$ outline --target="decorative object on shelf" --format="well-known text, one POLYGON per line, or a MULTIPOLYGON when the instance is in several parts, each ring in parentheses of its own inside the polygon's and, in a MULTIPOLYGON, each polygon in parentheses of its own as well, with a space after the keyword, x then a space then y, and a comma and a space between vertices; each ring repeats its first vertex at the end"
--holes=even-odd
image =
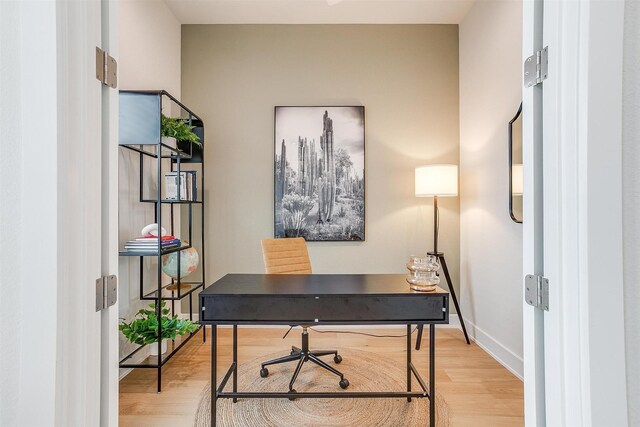
POLYGON ((440 279, 437 275, 437 272, 440 266, 439 265, 436 257, 432 255, 422 256, 411 255, 406 266, 410 273, 407 275, 406 279, 409 284, 411 289, 418 291, 430 292, 435 290, 436 286, 440 283, 440 279))
MULTIPOLYGON (((199 329, 199 325, 189 320, 180 319, 176 315, 169 317, 171 310, 165 307, 166 302, 162 301, 160 305, 161 310, 160 323, 158 319, 156 307, 156 303, 149 304, 150 309, 140 309, 137 313, 135 319, 128 323, 122 318, 120 323, 119 329, 130 342, 140 345, 149 345, 157 342, 160 337, 163 341, 161 344, 163 354, 167 351, 166 339, 174 340, 176 336, 194 332, 199 329), (158 333, 159 323, 161 326, 161 338, 158 333)), ((150 345, 152 355, 157 355, 157 346, 150 345)))
POLYGON ((275 110, 275 214, 274 237, 302 237, 309 241, 363 241, 365 237, 365 181, 364 177, 365 117, 363 106, 332 107, 311 107, 277 106, 275 110))
POLYGON ((174 138, 176 141, 193 143, 200 146, 201 142, 199 136, 193 132, 194 126, 189 125, 187 120, 179 118, 174 118, 168 117, 163 114, 161 117, 161 135, 164 137, 174 138))
MULTIPOLYGON (((446 279, 452 299, 454 303, 467 344, 470 344, 463 317, 458 302, 443 252, 438 252, 438 238, 440 221, 439 216, 438 197, 454 197, 458 195, 458 169, 457 165, 447 164, 438 164, 432 165, 422 166, 415 168, 415 197, 433 197, 434 201, 434 230, 433 251, 427 253, 429 255, 434 256, 440 264, 446 279)), ((416 349, 420 348, 423 329, 423 325, 419 325, 416 349)))
POLYGON ((165 287, 167 290, 172 292, 173 293, 179 291, 185 291, 190 289, 195 285, 188 283, 179 283, 181 284, 175 283, 173 283, 165 287))
MULTIPOLYGON (((157 223, 153 223, 146 226, 141 230, 141 236, 146 237, 158 237, 158 225, 157 223)), ((166 230, 164 227, 160 227, 161 231, 161 236, 166 236, 167 234, 166 230)))
POLYGON ((184 278, 195 271, 199 263, 199 255, 195 248, 191 247, 187 249, 162 256, 162 271, 170 277, 171 277, 175 280, 184 278), (179 274, 178 271, 178 254, 180 259, 179 274))
POLYGON ((197 184, 196 171, 191 170, 187 171, 181 171, 179 177, 177 172, 170 172, 165 174, 166 200, 172 200, 193 201, 197 200, 197 184))
POLYGON ((523 161, 522 118, 522 102, 515 115, 508 124, 508 136, 509 134, 508 149, 509 183, 509 214, 512 220, 517 223, 522 223, 523 219, 523 161))
MULTIPOLYGON (((158 347, 155 345, 150 345, 149 348, 149 355, 152 356, 158 356, 158 347)), ((165 354, 167 351, 168 347, 167 343, 168 339, 162 339, 161 344, 161 354, 165 354)))

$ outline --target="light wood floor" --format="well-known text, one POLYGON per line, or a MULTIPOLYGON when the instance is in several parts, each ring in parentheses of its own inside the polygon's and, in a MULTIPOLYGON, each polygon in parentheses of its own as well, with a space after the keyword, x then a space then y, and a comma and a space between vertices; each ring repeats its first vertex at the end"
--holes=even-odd
MULTIPOLYGON (((523 383, 476 345, 467 346, 460 330, 441 327, 436 334, 436 388, 449 404, 451 426, 508 426, 523 425, 523 383)), ((169 426, 174 427, 191 426, 196 409, 199 395, 209 379, 210 371, 210 344, 203 344, 199 333, 163 367, 163 390, 161 394, 156 394, 156 370, 135 369, 120 382, 120 426, 153 427, 169 426)), ((315 348, 353 348, 378 353, 397 360, 402 364, 405 360, 405 338, 376 338, 358 335, 326 333, 322 334, 310 332, 311 346, 315 348)), ((260 355, 282 350, 284 354, 291 345, 299 345, 300 329, 293 330, 286 339, 282 340, 283 329, 239 328, 239 343, 238 358, 240 363, 260 355)), ((231 328, 219 329, 218 372, 221 378, 231 362, 231 328)), ((412 353, 414 363, 421 372, 428 372, 428 333, 426 333, 421 351, 412 353)), ((363 332, 382 334, 401 334, 404 329, 362 329, 363 332)))

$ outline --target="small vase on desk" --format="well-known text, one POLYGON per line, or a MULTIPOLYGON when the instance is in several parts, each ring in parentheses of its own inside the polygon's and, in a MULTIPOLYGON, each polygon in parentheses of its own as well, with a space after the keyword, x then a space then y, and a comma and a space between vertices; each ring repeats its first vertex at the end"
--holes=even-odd
MULTIPOLYGON (((158 347, 157 342, 153 342, 155 343, 149 344, 150 348, 150 356, 158 356, 158 347)), ((166 353, 167 351, 167 339, 163 339, 161 344, 161 348, 162 354, 166 353)))
POLYGON ((406 268, 410 271, 406 279, 409 284, 411 289, 416 291, 429 292, 434 291, 440 280, 437 274, 439 267, 436 257, 431 255, 423 256, 419 256, 411 255, 406 268))

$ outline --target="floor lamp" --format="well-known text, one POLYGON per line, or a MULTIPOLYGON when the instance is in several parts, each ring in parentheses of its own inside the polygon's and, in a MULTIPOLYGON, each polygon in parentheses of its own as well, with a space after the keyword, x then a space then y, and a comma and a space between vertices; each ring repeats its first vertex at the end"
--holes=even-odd
MULTIPOLYGON (((458 169, 457 165, 442 164, 417 167, 415 170, 415 197, 433 197, 434 209, 434 232, 433 251, 427 253, 436 257, 440 264, 447 282, 450 293, 459 318, 460 322, 467 344, 470 344, 470 342, 465 325, 445 259, 444 253, 438 250, 439 218, 438 197, 454 197, 458 195, 458 169)), ((416 349, 419 350, 422 337, 423 325, 419 325, 416 345, 416 349)))

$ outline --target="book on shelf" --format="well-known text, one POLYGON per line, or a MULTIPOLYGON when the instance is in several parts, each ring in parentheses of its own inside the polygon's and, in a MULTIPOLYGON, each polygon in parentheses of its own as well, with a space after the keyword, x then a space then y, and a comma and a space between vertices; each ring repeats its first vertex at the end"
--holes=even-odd
MULTIPOLYGON (((125 244, 125 248, 131 248, 148 247, 152 248, 154 247, 158 247, 158 243, 152 243, 128 242, 125 244)), ((163 248, 171 246, 176 246, 180 244, 180 240, 176 240, 164 242, 161 245, 163 248)))
POLYGON ((178 188, 180 188, 180 200, 185 201, 197 201, 197 186, 196 171, 181 171, 179 177, 177 171, 166 173, 165 177, 166 199, 169 200, 178 200, 178 188))
MULTIPOLYGON (((149 252, 158 251, 158 237, 140 237, 133 240, 127 241, 124 246, 125 250, 128 252, 149 252)), ((181 240, 172 236, 163 236, 161 242, 160 247, 164 250, 179 247, 181 244, 181 240)))
MULTIPOLYGON (((139 237, 134 240, 129 242, 156 242, 158 241, 158 237, 151 236, 149 237, 139 237)), ((176 240, 175 236, 167 235, 168 236, 163 236, 159 239, 164 242, 165 241, 176 240)))
MULTIPOLYGON (((125 249, 156 249, 159 247, 156 245, 125 245, 125 249)), ((180 246, 179 242, 170 244, 168 244, 160 246, 164 249, 180 246)))
MULTIPOLYGON (((156 248, 134 248, 132 249, 130 248, 125 250, 128 253, 134 253, 155 254, 159 254, 158 249, 156 248)), ((172 249, 180 247, 178 246, 172 246, 174 247, 162 248, 162 252, 168 249, 172 249)))

